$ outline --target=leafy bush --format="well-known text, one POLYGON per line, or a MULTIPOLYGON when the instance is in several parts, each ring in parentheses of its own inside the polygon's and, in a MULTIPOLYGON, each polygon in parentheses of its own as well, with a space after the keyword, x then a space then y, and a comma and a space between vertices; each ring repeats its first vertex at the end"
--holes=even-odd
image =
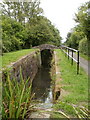
POLYGON ((83 38, 80 42, 79 44, 79 48, 80 52, 86 55, 88 55, 88 43, 87 38, 83 38))

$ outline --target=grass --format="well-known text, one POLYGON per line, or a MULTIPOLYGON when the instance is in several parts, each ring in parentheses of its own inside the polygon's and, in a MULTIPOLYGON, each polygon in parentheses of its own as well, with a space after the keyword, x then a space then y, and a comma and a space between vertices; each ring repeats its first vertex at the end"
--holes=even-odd
MULTIPOLYGON (((84 120, 89 120, 90 118, 89 113, 90 115, 90 111, 87 111, 89 110, 83 107, 77 107, 74 105, 69 105, 68 107, 72 110, 75 116, 76 117, 70 117, 70 115, 69 115, 65 112, 64 112, 61 110, 55 111, 52 113, 50 114, 52 115, 51 118, 60 118, 58 119, 63 118, 64 119, 65 117, 65 120, 71 120, 76 118, 77 120, 81 120, 86 119, 84 120)), ((65 102, 65 107, 67 105, 65 102)))
POLYGON ((81 53, 80 52, 80 56, 85 59, 90 61, 90 57, 81 53))
MULTIPOLYGON (((90 61, 90 56, 88 56, 80 52, 78 53, 80 53, 80 57, 84 58, 86 60, 90 61)), ((73 53, 78 54, 76 52, 73 53)))
POLYGON ((3 87, 2 85, 3 90, 2 103, 3 103, 2 110, 2 118, 5 119, 12 119, 10 118, 18 119, 23 118, 21 119, 25 118, 26 115, 28 110, 30 110, 29 105, 30 107, 31 97, 31 85, 28 84, 29 80, 28 78, 26 81, 22 78, 22 75, 20 75, 20 82, 19 82, 13 78, 14 79, 10 80, 10 77, 8 73, 7 79, 4 83, 3 81, 3 87))
POLYGON ((23 50, 16 51, 14 52, 4 53, 3 56, 0 56, 0 59, 2 59, 2 68, 8 67, 6 66, 11 64, 11 63, 16 61, 20 59, 21 57, 26 55, 36 50, 34 49, 25 49, 23 50))
MULTIPOLYGON (((62 88, 60 89, 62 89, 66 92, 60 100, 58 100, 57 104, 54 105, 54 109, 56 110, 60 110, 64 112, 70 116, 73 117, 77 117, 77 115, 75 109, 74 110, 73 105, 80 106, 82 106, 86 108, 88 107, 88 77, 84 71, 84 70, 80 68, 80 72, 77 76, 76 67, 76 63, 74 63, 73 67, 71 64, 71 60, 68 60, 66 56, 65 58, 65 54, 60 50, 56 50, 56 55, 57 55, 59 59, 58 66, 60 69, 62 79, 63 80, 59 83, 61 87, 62 84, 62 88)), ((56 116, 60 117, 60 115, 58 115, 56 116)))

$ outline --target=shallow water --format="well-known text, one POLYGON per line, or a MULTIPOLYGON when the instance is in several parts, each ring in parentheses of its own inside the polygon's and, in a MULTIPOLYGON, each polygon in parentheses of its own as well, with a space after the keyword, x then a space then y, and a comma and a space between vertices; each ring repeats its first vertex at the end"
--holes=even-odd
POLYGON ((42 68, 38 70, 37 74, 34 79, 32 85, 32 93, 33 95, 35 92, 35 96, 33 98, 34 101, 38 101, 38 103, 36 103, 36 106, 40 108, 44 108, 47 109, 52 107, 52 101, 53 103, 52 99, 53 100, 52 90, 52 86, 51 81, 50 72, 49 68, 46 68, 42 67, 42 68))

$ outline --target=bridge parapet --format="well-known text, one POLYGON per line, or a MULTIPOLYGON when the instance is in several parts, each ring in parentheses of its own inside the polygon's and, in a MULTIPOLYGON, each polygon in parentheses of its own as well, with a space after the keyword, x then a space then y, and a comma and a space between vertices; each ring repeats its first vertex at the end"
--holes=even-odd
POLYGON ((41 49, 39 50, 41 51, 45 49, 59 49, 61 48, 53 45, 47 44, 43 44, 38 46, 32 47, 35 48, 41 49))

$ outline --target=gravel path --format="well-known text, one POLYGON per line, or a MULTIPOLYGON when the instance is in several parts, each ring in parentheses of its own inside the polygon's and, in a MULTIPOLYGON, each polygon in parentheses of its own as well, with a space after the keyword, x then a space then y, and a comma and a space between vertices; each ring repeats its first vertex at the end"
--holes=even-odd
MULTIPOLYGON (((85 58, 80 57, 80 65, 84 70, 87 74, 88 75, 90 76, 90 72, 89 68, 90 64, 90 61, 83 59, 85 58)), ((73 55, 75 59, 77 59, 77 55, 74 53, 73 55)), ((71 54, 71 53, 70 52, 70 54, 71 54)))

